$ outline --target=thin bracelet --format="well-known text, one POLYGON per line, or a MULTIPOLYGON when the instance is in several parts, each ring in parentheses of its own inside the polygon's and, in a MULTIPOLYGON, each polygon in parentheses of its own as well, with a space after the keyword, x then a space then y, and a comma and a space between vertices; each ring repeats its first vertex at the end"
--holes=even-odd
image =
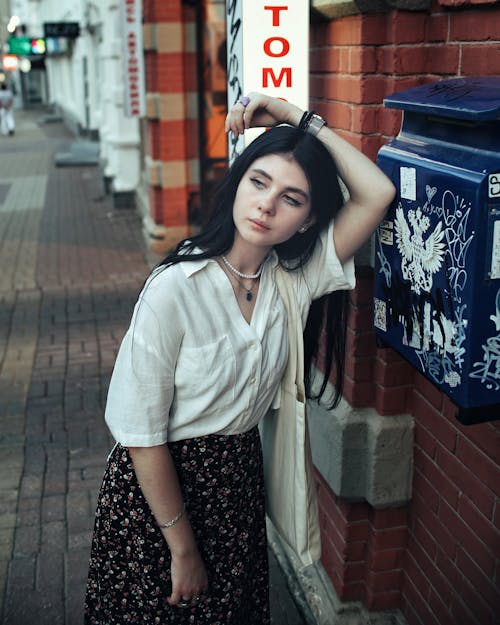
POLYGON ((305 111, 302 116, 297 128, 303 130, 306 120, 307 116, 308 118, 309 113, 308 111, 305 111))
POLYGON ((302 117, 298 126, 299 130, 307 131, 307 129, 309 125, 311 119, 314 114, 314 111, 305 111, 302 117))
POLYGON ((177 523, 185 513, 185 503, 184 503, 180 512, 173 518, 169 521, 163 524, 158 524, 160 528, 165 529, 167 529, 171 527, 177 523))

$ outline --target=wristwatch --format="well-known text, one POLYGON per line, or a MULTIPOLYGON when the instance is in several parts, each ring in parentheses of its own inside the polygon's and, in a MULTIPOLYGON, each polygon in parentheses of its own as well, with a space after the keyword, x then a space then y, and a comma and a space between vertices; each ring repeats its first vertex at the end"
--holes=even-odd
POLYGON ((306 131, 314 136, 316 136, 324 125, 326 125, 326 121, 320 116, 316 114, 313 114, 310 119, 308 123, 306 131))

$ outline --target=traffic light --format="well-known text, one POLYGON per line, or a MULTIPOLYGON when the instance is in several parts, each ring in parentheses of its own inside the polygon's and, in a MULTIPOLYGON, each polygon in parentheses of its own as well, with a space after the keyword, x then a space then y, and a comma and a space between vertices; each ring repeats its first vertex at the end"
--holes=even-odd
POLYGON ((40 55, 45 54, 46 48, 44 39, 40 38, 33 38, 22 36, 21 37, 11 36, 8 41, 9 54, 13 54, 19 56, 23 56, 40 55))

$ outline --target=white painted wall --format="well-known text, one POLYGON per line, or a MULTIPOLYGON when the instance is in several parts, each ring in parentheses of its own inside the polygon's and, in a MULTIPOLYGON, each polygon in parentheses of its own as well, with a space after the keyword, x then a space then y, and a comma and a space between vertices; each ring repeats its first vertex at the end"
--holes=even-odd
POLYGON ((43 22, 80 22, 80 36, 71 43, 69 54, 46 57, 49 91, 49 101, 62 111, 71 126, 86 133, 98 134, 100 142, 100 152, 104 170, 104 176, 110 180, 112 192, 127 192, 135 190, 140 181, 140 142, 139 123, 137 119, 126 117, 124 108, 123 79, 123 61, 119 14, 119 0, 39 0, 30 4, 37 5, 36 17, 43 33, 43 22))

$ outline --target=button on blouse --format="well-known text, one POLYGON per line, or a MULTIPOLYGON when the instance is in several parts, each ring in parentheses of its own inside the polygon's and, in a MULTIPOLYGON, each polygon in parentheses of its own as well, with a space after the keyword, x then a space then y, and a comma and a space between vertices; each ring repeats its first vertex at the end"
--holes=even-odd
MULTIPOLYGON (((120 346, 109 388, 105 418, 114 438, 124 446, 148 446, 210 434, 235 434, 247 431, 259 422, 271 405, 285 367, 288 354, 285 310, 273 279, 277 258, 274 253, 265 261, 251 322, 247 323, 241 313, 229 279, 215 260, 188 261, 154 271, 146 283, 135 306, 130 326, 120 346)), ((293 273, 304 326, 311 301, 337 289, 354 288, 354 265, 352 259, 342 266, 334 252, 332 226, 322 236, 311 259, 305 267, 293 273)))

